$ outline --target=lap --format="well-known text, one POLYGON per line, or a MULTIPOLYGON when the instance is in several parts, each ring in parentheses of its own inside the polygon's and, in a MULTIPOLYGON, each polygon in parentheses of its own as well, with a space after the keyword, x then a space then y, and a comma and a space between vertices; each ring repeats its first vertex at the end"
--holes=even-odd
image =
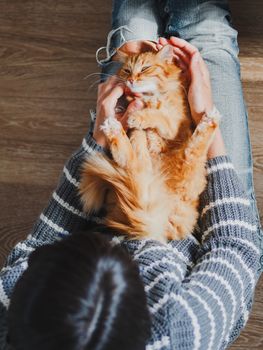
MULTIPOLYGON (((164 1, 148 0, 141 1, 137 0, 115 0, 113 5, 112 24, 113 34, 109 45, 111 54, 115 48, 119 47, 124 43, 131 40, 157 40, 159 35, 177 35, 197 46, 206 62, 210 72, 215 104, 223 116, 222 131, 228 152, 245 187, 248 192, 253 192, 252 161, 246 108, 244 102, 240 77, 240 68, 238 56, 237 31, 232 27, 229 8, 226 0, 217 1, 213 0, 168 0, 164 1)), ((107 73, 116 71, 113 63, 104 64, 103 70, 107 73)))

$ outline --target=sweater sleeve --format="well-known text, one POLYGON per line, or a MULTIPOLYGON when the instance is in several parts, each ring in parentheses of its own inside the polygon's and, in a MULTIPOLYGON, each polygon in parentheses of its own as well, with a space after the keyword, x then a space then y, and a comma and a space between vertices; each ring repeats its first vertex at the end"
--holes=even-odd
POLYGON ((207 171, 208 175, 208 186, 201 196, 201 213, 200 226, 202 233, 202 246, 197 250, 196 263, 187 277, 183 281, 180 290, 177 284, 170 287, 170 295, 167 307, 170 320, 170 334, 173 349, 225 349, 239 334, 241 330, 245 325, 252 305, 255 287, 258 276, 260 252, 257 247, 258 237, 257 227, 254 214, 251 209, 250 203, 244 192, 240 181, 228 156, 221 156, 208 161, 207 171))
POLYGON ((193 236, 188 236, 185 240, 177 241, 178 245, 165 244, 155 240, 150 239, 134 240, 122 240, 121 244, 138 264, 147 299, 147 303, 151 317, 152 323, 151 336, 146 347, 147 350, 154 349, 170 350, 175 348, 170 346, 168 326, 170 322, 167 311, 166 304, 169 299, 170 286, 172 285, 173 290, 181 288, 182 282, 191 269, 193 265, 192 257, 199 246, 193 236))
MULTIPOLYGON (((177 245, 166 244, 152 239, 130 240, 123 240, 121 244, 139 265, 140 271, 146 290, 148 294, 155 293, 155 287, 162 288, 165 293, 166 289, 166 285, 167 281, 173 280, 176 285, 180 288, 182 281, 193 266, 193 256, 199 246, 199 244, 193 236, 188 236, 186 239, 179 241, 177 245)), ((157 302, 163 293, 156 293, 156 298, 152 298, 150 307, 156 308, 155 302, 157 302)))
POLYGON ((84 138, 81 146, 71 157, 67 162, 64 167, 57 186, 53 193, 47 206, 39 217, 31 232, 25 240, 19 243, 12 249, 0 274, 0 350, 6 349, 6 317, 12 291, 18 279, 27 267, 27 263, 30 253, 42 245, 52 243, 79 228, 84 228, 88 221, 99 220, 95 217, 87 217, 83 211, 78 194, 78 189, 80 174, 80 167, 84 159, 94 152, 106 152, 101 146, 97 145, 95 141, 92 137, 92 128, 84 138))

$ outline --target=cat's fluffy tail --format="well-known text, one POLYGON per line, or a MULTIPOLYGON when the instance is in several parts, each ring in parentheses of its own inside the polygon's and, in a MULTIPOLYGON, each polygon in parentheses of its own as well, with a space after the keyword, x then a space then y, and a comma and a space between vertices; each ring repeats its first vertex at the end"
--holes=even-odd
POLYGON ((89 214, 93 212, 97 212, 104 205, 107 189, 112 195, 111 204, 108 208, 107 214, 105 220, 105 224, 112 228, 137 238, 150 235, 152 238, 161 239, 166 236, 164 233, 166 229, 168 216, 171 209, 171 202, 165 190, 164 179, 160 176, 143 169, 139 171, 130 171, 117 166, 115 162, 104 156, 98 153, 93 155, 84 163, 79 190, 84 210, 89 214))
POLYGON ((132 178, 127 171, 119 167, 115 162, 104 156, 98 153, 89 157, 85 162, 83 166, 81 179, 79 189, 79 193, 80 193, 84 211, 90 214, 90 213, 99 211, 103 205, 105 200, 105 192, 108 190, 113 190, 116 196, 116 206, 121 206, 124 211, 124 206, 133 210, 139 204, 135 202, 136 194, 136 187, 133 182, 132 178))

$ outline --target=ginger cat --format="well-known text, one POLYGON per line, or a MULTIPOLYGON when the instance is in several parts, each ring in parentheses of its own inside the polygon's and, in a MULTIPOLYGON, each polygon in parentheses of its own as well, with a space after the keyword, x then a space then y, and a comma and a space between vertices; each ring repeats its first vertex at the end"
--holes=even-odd
POLYGON ((124 64, 118 73, 119 77, 126 82, 128 96, 139 94, 144 103, 144 108, 130 115, 128 121, 129 130, 126 134, 120 122, 115 117, 109 117, 101 127, 107 138, 110 148, 112 159, 99 153, 94 154, 84 162, 81 177, 79 190, 84 209, 88 214, 98 212, 104 205, 107 212, 104 221, 105 225, 114 229, 118 232, 126 234, 131 238, 147 237, 164 241, 168 239, 182 239, 192 232, 198 217, 198 202, 199 196, 206 186, 206 178, 205 165, 207 157, 207 151, 219 121, 219 114, 215 113, 209 117, 204 115, 195 129, 192 121, 186 92, 187 88, 187 83, 181 70, 173 61, 173 48, 167 45, 158 52, 146 52, 135 55, 121 55, 124 64))

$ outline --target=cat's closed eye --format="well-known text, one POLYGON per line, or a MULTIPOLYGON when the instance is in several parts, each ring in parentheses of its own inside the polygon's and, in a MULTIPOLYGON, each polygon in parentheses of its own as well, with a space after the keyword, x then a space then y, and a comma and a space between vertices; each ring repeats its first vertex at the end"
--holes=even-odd
POLYGON ((144 66, 143 68, 142 66, 141 72, 143 72, 149 69, 150 68, 152 67, 150 66, 144 66))
POLYGON ((125 73, 130 74, 131 72, 131 70, 127 68, 124 68, 123 70, 125 73))

